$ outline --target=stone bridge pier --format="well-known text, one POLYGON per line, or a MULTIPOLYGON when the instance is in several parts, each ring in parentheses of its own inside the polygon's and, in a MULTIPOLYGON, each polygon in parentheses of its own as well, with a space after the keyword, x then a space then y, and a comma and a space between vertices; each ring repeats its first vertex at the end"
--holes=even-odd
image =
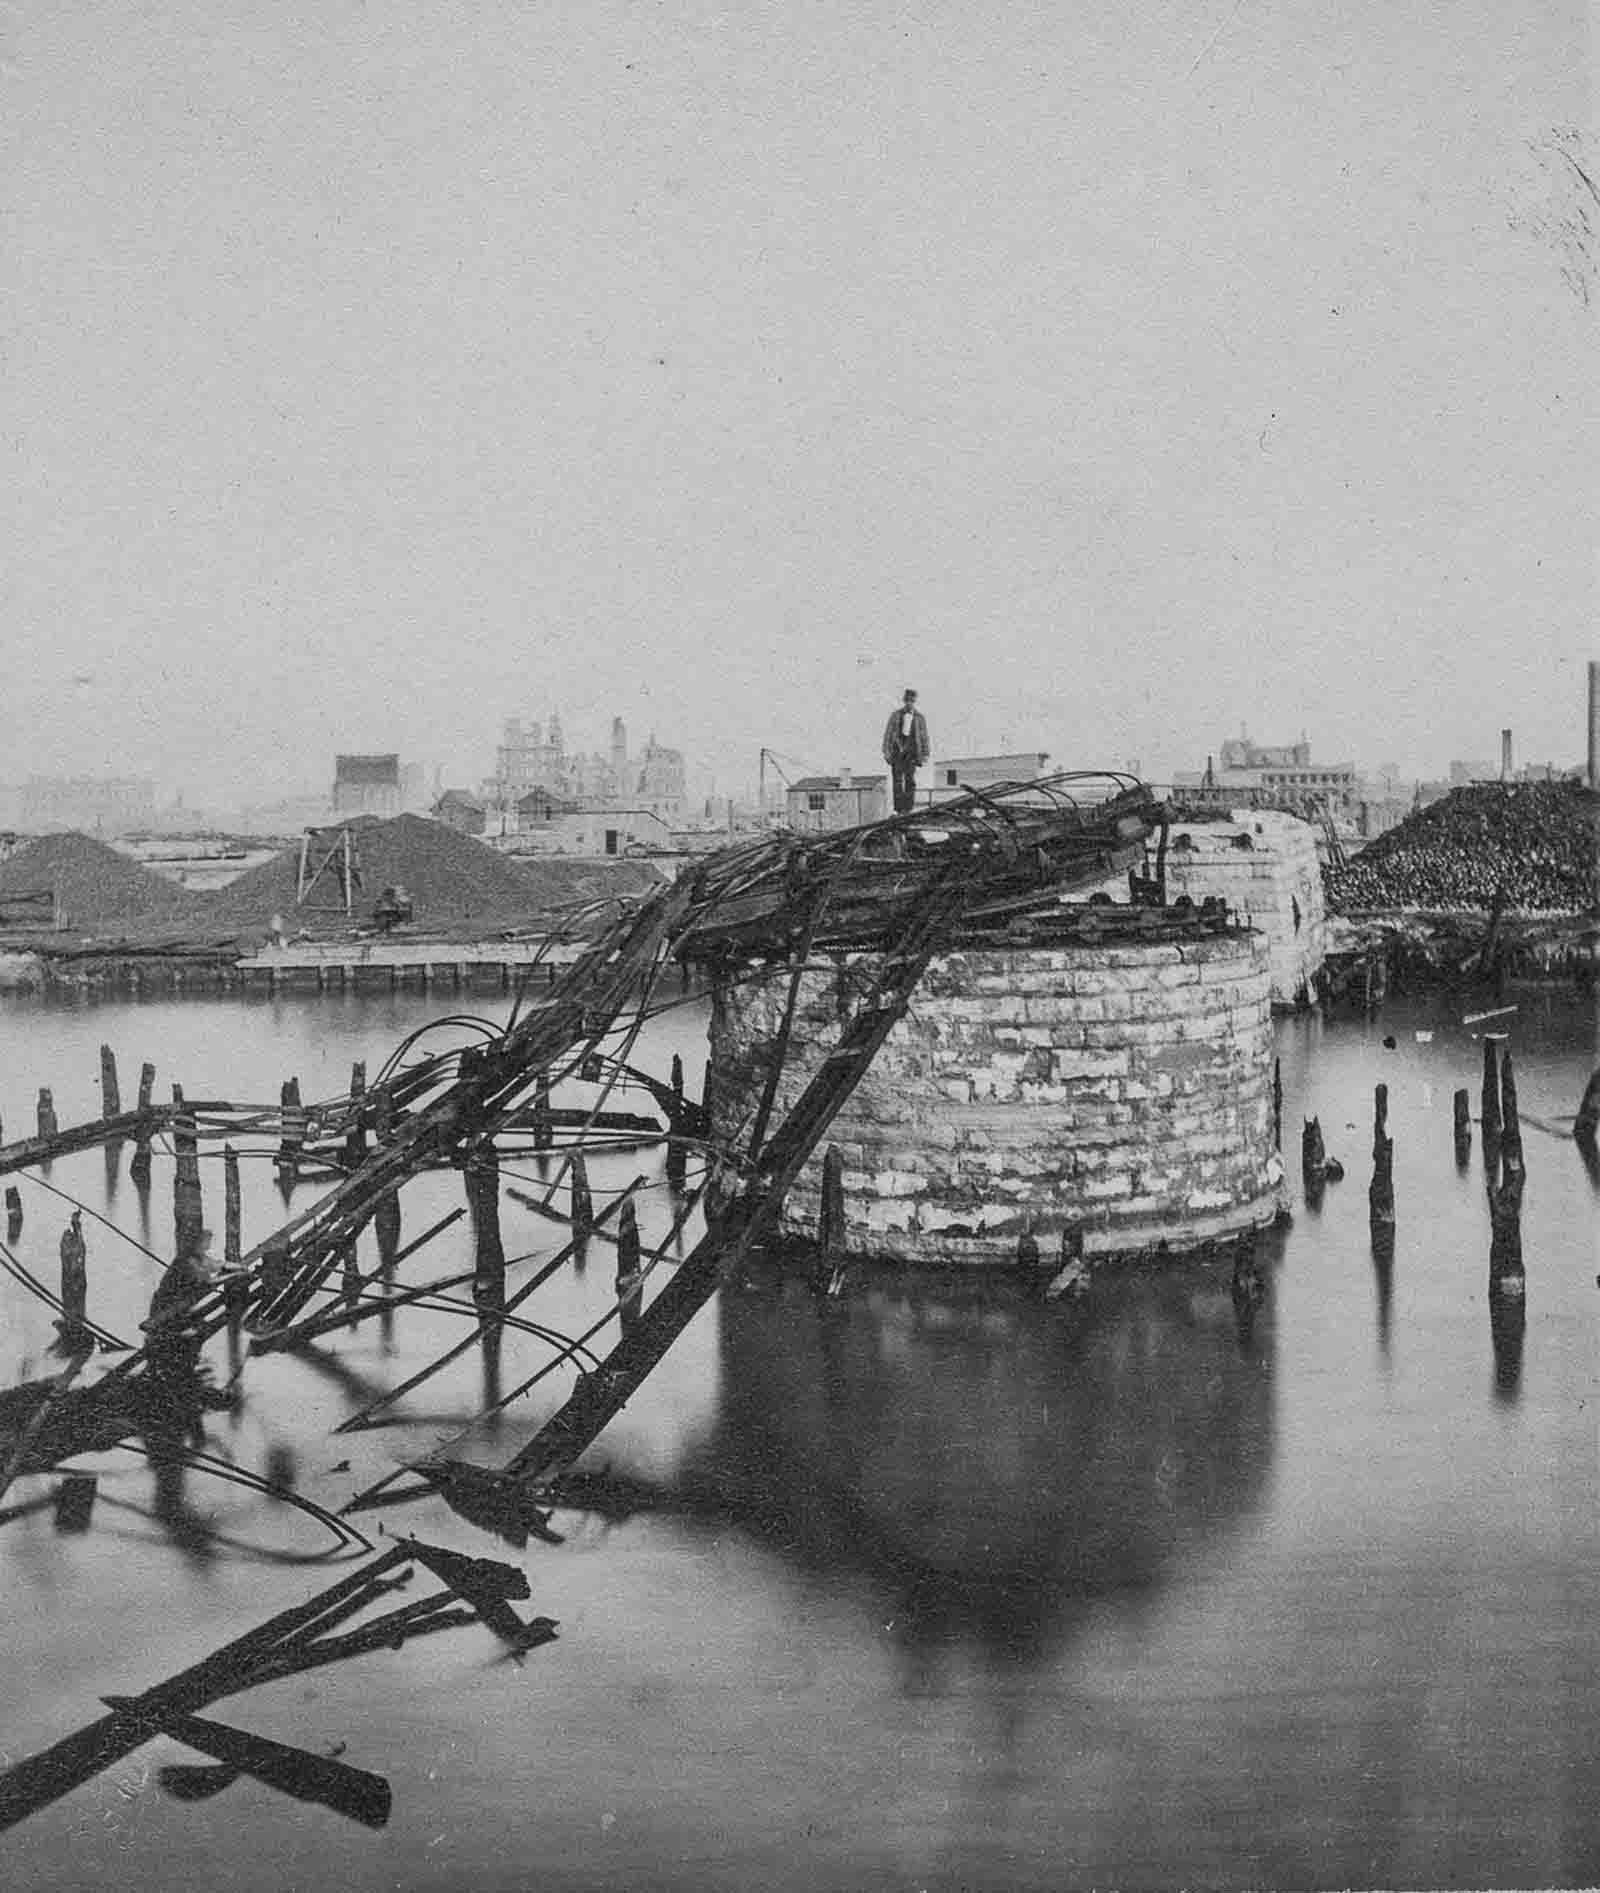
MULTIPOLYGON (((844 1157, 845 1254, 932 1264, 1014 1264, 1026 1236, 1048 1265, 1067 1240, 1092 1259, 1168 1248, 1177 1253, 1269 1223, 1283 1206, 1282 1165, 1274 1145, 1270 946, 1261 933, 1227 926, 1176 938, 1141 939, 1138 911, 1098 908, 1096 922, 1111 938, 954 951, 931 964, 912 1005, 833 1124, 829 1139, 844 1157)), ((750 1122, 774 1059, 791 976, 779 967, 752 981, 723 981, 714 989, 708 1100, 714 1132, 731 1137, 750 1122)), ((780 1116, 830 1049, 860 973, 853 956, 840 954, 805 972, 777 1106, 780 1116)), ((821 1203, 821 1152, 791 1191, 782 1220, 786 1233, 808 1239, 816 1234, 821 1203)))

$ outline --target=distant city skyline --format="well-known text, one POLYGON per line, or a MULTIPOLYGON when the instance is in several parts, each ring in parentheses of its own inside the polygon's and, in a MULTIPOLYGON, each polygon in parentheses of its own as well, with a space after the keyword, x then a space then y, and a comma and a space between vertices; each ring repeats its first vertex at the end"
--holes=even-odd
POLYGON ((729 787, 752 779, 762 744, 823 768, 870 763, 886 706, 915 684, 939 747, 1045 749, 1065 766, 1140 761, 1154 778, 1193 765, 1243 718, 1260 737, 1435 777, 1513 728, 1522 757, 1581 758, 1585 664, 1595 650, 1592 476, 1593 169, 1583 158, 1589 28, 1577 0, 1463 0, 1448 9, 1094 0, 1061 10, 824 0, 805 10, 562 0, 523 10, 421 0, 394 15, 347 0, 177 0, 154 11, 22 0, 0 27, 9 414, 4 431, 4 774, 158 774, 163 796, 319 788, 334 752, 391 749, 472 782, 485 730, 534 694, 561 702, 573 728, 654 726, 729 787))

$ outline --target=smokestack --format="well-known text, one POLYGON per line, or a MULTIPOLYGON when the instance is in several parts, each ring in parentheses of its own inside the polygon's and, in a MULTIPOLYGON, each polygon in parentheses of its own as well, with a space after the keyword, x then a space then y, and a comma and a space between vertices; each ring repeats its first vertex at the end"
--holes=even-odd
POLYGON ((1512 731, 1504 728, 1501 733, 1501 765, 1500 774, 1502 782, 1509 782, 1512 777, 1513 768, 1512 755, 1512 731))
POLYGON ((1600 791, 1600 662, 1590 661, 1588 665, 1588 734, 1587 777, 1589 788, 1600 791))

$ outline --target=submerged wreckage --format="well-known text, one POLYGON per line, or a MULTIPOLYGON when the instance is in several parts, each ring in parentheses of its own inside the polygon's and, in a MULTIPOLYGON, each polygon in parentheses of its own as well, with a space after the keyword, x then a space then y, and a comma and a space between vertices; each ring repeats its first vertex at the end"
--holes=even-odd
MULTIPOLYGON (((1279 1211, 1281 1197, 1270 1033, 1271 949, 1214 899, 1166 901, 1167 810, 1132 778, 1074 774, 975 795, 859 830, 731 845, 626 911, 587 910, 587 946, 547 984, 525 982, 508 1022, 476 1045, 430 1056, 407 1044, 370 1085, 358 1066, 347 1095, 309 1108, 291 1082, 275 1107, 153 1096, 154 1069, 144 1067, 137 1107, 124 1112, 107 1053, 100 1118, 62 1130, 42 1093, 37 1136, 0 1147, 0 1174, 38 1167, 77 1149, 133 1143, 132 1177, 148 1190, 153 1144, 174 1157, 175 1253, 136 1348, 93 1321, 80 1250, 64 1259, 60 1297, 0 1245, 9 1272, 59 1310, 64 1367, 4 1397, 0 1505, 16 1480, 64 1473, 52 1496, 12 1505, 2 1517, 54 1504, 59 1529, 80 1529, 94 1503, 93 1479, 70 1470, 73 1459, 120 1444, 276 1491, 356 1547, 374 1548, 351 1518, 428 1491, 516 1546, 546 1531, 576 1464, 707 1302, 758 1247, 799 1235, 818 1288, 837 1290, 848 1257, 1014 1265, 1058 1295, 1095 1255, 1244 1237, 1279 1211), (201 1450, 205 1408, 221 1402, 205 1352, 225 1345, 233 1381, 252 1355, 335 1337, 471 1282, 460 1345, 343 1423, 359 1428, 477 1342, 534 1334, 549 1357, 487 1413, 564 1371, 567 1397, 504 1465, 485 1468, 444 1448, 356 1494, 339 1516, 201 1450), (713 988, 712 1056, 703 1100, 634 1067, 641 1022, 687 993, 693 967, 713 988), (666 1242, 641 1244, 631 1186, 597 1204, 587 1169, 597 1150, 645 1141, 663 1144, 677 1211, 666 1242), (557 1247, 512 1291, 499 1230, 503 1152, 540 1153, 541 1195, 518 1197, 558 1227, 557 1247), (602 1245, 616 1254, 615 1299, 586 1334, 563 1336, 525 1308, 556 1273, 602 1245), (246 1250, 240 1238, 239 1153, 272 1157, 285 1181, 327 1179, 318 1199, 246 1250), (463 1172, 466 1202, 402 1248, 397 1197, 409 1178, 451 1166, 463 1172), (472 1273, 403 1287, 399 1267, 468 1212, 475 1242, 472 1273), (206 1258, 197 1161, 205 1146, 222 1157, 226 1191, 224 1257, 206 1258), (363 1273, 356 1244, 371 1229, 381 1263, 363 1273), (618 1091, 648 1094, 650 1113, 618 1109, 618 1091), (705 1229, 685 1254, 681 1243, 697 1210, 705 1229)), ((197 1713, 221 1695, 477 1618, 517 1652, 555 1633, 510 1608, 528 1583, 513 1567, 404 1539, 335 1585, 0 1776, 0 1828, 47 1804, 156 1733, 369 1823, 387 1816, 387 1787, 377 1777, 215 1724, 197 1713), (441 1580, 443 1591, 349 1626, 418 1564, 441 1580)))

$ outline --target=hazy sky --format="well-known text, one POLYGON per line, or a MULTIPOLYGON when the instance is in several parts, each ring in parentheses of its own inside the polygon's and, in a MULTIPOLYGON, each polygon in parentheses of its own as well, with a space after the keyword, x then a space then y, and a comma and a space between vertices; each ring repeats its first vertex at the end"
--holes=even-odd
POLYGON ((1524 758, 1580 759, 1594 610, 1590 267, 1581 215, 1600 216, 1562 137, 1587 122, 1589 56, 1581 0, 729 0, 395 0, 28 0, 0 7, 0 267, 4 272, 2 781, 34 771, 149 771, 198 798, 326 783, 335 749, 395 749, 468 782, 489 770, 501 717, 561 710, 570 738, 598 746, 613 712, 745 780, 763 742, 814 766, 871 763, 885 712, 906 681, 920 687, 937 748, 1046 747, 1060 763, 1194 767, 1243 721, 1265 741, 1309 731, 1316 755, 1439 772, 1451 756, 1495 757, 1506 724, 1524 758))

